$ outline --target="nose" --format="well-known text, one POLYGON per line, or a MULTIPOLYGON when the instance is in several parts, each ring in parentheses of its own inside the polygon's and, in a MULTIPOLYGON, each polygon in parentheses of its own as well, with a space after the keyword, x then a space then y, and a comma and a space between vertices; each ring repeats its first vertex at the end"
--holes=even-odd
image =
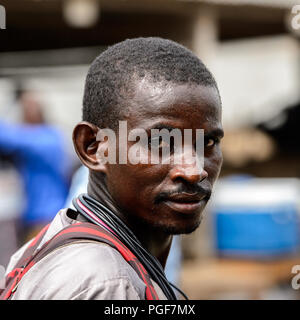
POLYGON ((198 183, 204 180, 208 177, 208 174, 204 167, 199 161, 195 160, 193 163, 186 161, 181 164, 174 165, 169 174, 171 179, 171 180, 175 181, 176 180, 182 180, 182 179, 192 184, 198 183))
POLYGON ((177 167, 172 169, 170 173, 170 177, 173 181, 178 180, 182 180, 182 179, 192 184, 195 184, 200 182, 204 180, 208 177, 208 174, 206 170, 202 169, 201 171, 197 169, 197 170, 190 168, 177 167))

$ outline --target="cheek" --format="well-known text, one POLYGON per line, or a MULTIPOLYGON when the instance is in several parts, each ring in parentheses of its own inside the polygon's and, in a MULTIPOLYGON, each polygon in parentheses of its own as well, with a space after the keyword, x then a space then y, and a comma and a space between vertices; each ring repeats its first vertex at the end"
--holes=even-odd
POLYGON ((138 203, 142 205, 152 204, 156 188, 161 182, 164 176, 165 166, 143 165, 112 165, 108 168, 107 175, 107 186, 109 191, 112 196, 118 203, 130 205, 130 203, 138 203))
POLYGON ((208 173, 208 178, 212 184, 213 184, 218 177, 222 167, 223 159, 222 153, 220 147, 217 147, 214 152, 209 155, 210 156, 205 157, 205 168, 208 173))

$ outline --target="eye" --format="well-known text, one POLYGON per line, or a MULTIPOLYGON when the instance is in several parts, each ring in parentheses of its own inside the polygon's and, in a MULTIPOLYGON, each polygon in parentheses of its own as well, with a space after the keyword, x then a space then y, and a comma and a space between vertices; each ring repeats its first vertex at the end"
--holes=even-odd
POLYGON ((219 139, 213 138, 209 138, 209 137, 205 139, 205 147, 209 147, 208 148, 212 147, 219 142, 219 139))
POLYGON ((207 140, 206 145, 208 147, 210 147, 214 145, 215 144, 215 140, 210 138, 210 139, 207 140))
POLYGON ((165 148, 169 146, 170 144, 164 139, 160 136, 155 137, 151 138, 149 140, 149 147, 151 147, 151 145, 156 146, 161 149, 161 148, 165 148))
POLYGON ((172 136, 169 142, 169 139, 164 139, 163 137, 159 136, 156 137, 150 138, 148 143, 148 147, 151 151, 152 145, 154 148, 158 148, 162 153, 162 150, 169 150, 170 154, 174 152, 175 145, 174 147, 174 140, 172 136))

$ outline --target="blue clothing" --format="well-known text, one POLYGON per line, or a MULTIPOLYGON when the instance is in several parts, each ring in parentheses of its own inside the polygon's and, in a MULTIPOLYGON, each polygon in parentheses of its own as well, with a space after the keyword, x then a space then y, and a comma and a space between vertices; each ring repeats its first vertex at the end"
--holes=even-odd
POLYGON ((13 156, 16 162, 16 165, 23 179, 24 188, 26 199, 25 210, 22 216, 24 223, 31 224, 49 222, 64 205, 68 190, 69 161, 64 149, 63 137, 60 131, 49 125, 17 125, 5 123, 0 120, 0 154, 13 156))

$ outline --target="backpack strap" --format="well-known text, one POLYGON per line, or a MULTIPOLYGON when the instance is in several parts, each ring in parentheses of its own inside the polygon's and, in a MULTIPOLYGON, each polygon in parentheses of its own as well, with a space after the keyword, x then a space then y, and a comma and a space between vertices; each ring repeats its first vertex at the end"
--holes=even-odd
POLYGON ((159 300, 158 296, 154 288, 148 273, 144 267, 130 250, 117 238, 105 229, 104 228, 88 222, 78 222, 63 229, 47 242, 36 252, 35 251, 48 228, 45 227, 33 241, 23 255, 16 267, 7 277, 7 286, 2 295, 0 291, 0 300, 6 300, 10 299, 17 288, 18 284, 22 278, 35 264, 54 250, 62 246, 81 240, 92 240, 102 242, 107 244, 119 251, 122 256, 132 267, 137 273, 146 286, 145 296, 146 300, 159 300))
POLYGON ((5 288, 1 290, 0 288, 0 300, 8 300, 11 295, 13 290, 19 282, 22 277, 22 274, 25 267, 26 266, 41 242, 48 229, 50 224, 47 224, 29 244, 27 248, 25 250, 23 254, 16 264, 13 270, 8 274, 7 275, 5 281, 5 288))

